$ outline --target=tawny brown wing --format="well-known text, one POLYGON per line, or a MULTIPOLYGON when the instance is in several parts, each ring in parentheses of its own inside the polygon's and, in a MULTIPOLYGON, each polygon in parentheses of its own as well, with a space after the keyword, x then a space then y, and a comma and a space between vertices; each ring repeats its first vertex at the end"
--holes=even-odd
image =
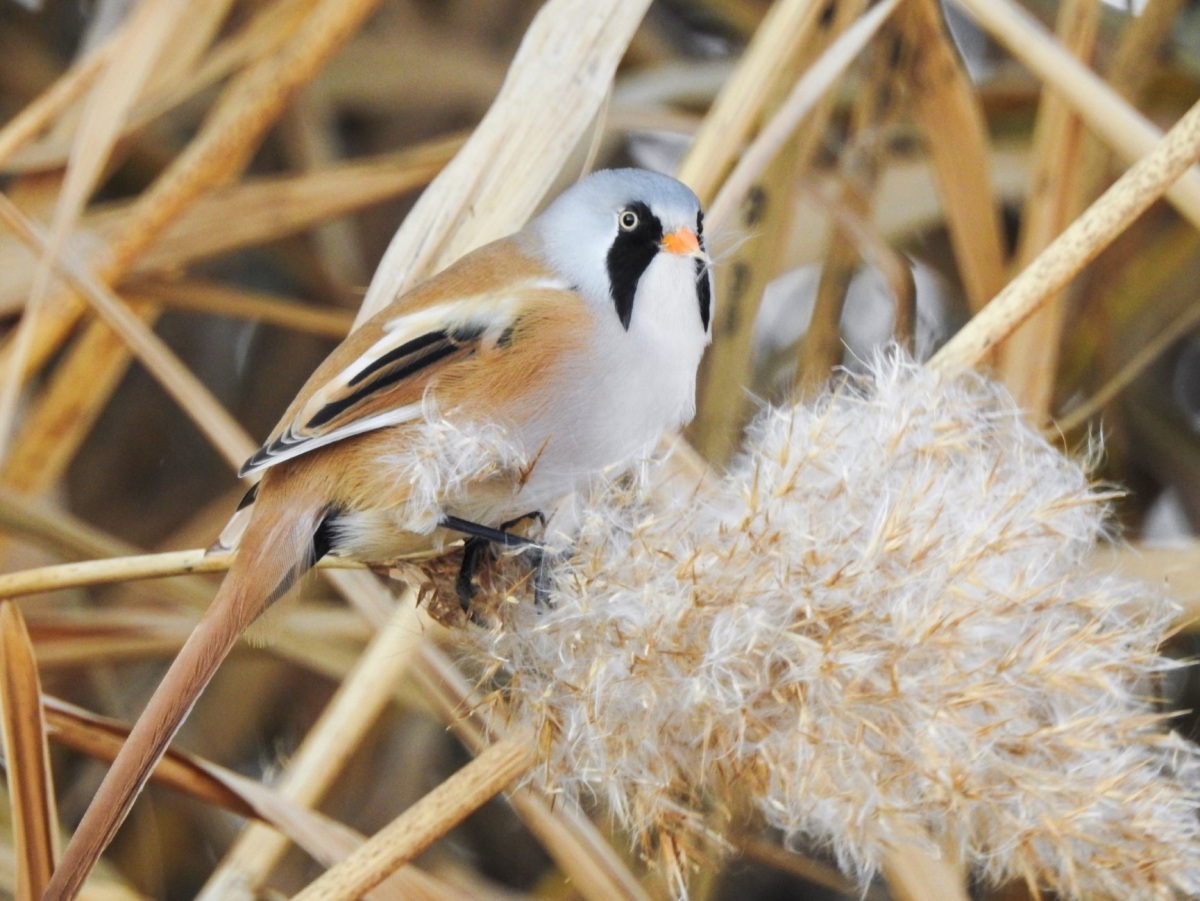
POLYGON ((351 436, 408 421, 420 416, 426 390, 435 377, 475 356, 483 346, 504 345, 532 299, 560 287, 541 280, 508 287, 502 295, 488 294, 450 301, 391 318, 377 319, 350 336, 315 372, 267 441, 242 467, 241 476, 257 474, 273 465, 351 436))

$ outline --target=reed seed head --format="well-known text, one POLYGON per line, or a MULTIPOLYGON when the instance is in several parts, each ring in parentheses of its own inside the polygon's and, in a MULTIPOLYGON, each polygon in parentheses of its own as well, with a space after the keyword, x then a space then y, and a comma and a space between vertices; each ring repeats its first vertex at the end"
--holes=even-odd
MULTIPOLYGON (((751 810, 792 842, 820 845, 864 885, 877 871, 888 846, 922 835, 934 852, 952 855, 992 883, 1017 877, 1070 898, 1182 897, 1200 894, 1197 747, 1169 731, 1154 703, 1159 675, 1175 665, 1158 652, 1175 610, 1145 586, 1089 570, 1087 556, 1107 535, 1106 492, 1029 427, 1002 388, 977 375, 942 378, 893 353, 877 356, 865 375, 848 378, 811 406, 764 410, 751 428, 743 453, 710 495, 686 496, 653 489, 653 480, 609 480, 586 503, 574 552, 552 569, 554 608, 500 602, 494 628, 469 630, 473 651, 499 680, 507 714, 533 727, 542 740, 543 763, 534 776, 549 791, 600 802, 649 846, 668 850, 676 866, 694 841, 718 833, 740 814, 751 810)), ((509 563, 508 601, 522 570, 509 563)))

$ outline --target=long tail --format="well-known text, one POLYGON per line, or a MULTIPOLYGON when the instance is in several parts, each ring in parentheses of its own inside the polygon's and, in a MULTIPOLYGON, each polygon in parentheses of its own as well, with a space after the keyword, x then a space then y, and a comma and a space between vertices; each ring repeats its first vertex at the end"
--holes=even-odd
POLYGON ((43 897, 43 901, 69 901, 74 898, 92 867, 111 841, 187 714, 243 631, 272 602, 282 596, 313 563, 313 541, 324 515, 320 505, 298 503, 294 495, 285 502, 271 492, 263 492, 240 544, 237 557, 210 606, 167 671, 110 768, 67 847, 43 897))

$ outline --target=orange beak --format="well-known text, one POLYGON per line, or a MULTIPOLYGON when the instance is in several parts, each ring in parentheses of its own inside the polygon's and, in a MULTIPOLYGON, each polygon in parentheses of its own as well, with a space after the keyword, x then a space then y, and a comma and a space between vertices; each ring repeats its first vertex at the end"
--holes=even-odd
POLYGON ((700 256, 700 250, 699 241, 695 233, 691 229, 684 227, 665 236, 662 241, 661 248, 670 253, 687 256, 700 256))

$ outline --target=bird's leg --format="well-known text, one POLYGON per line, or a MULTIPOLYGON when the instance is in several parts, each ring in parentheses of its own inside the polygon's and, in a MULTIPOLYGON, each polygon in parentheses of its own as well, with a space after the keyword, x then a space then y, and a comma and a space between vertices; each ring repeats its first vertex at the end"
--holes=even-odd
POLYGON ((468 612, 476 590, 473 580, 493 543, 509 548, 529 548, 537 550, 539 561, 541 556, 539 546, 530 539, 508 532, 507 528, 530 516, 542 517, 539 512, 522 516, 505 523, 498 529, 448 515, 443 518, 441 525, 469 536, 464 545, 464 557, 455 583, 456 591, 464 612, 468 612))
MULTIPOLYGON (((476 523, 450 515, 445 515, 439 524, 443 527, 508 548, 520 548, 532 546, 537 543, 528 538, 510 533, 501 528, 495 528, 476 523)), ((510 525, 514 522, 518 522, 525 517, 521 517, 505 525, 510 525)))

